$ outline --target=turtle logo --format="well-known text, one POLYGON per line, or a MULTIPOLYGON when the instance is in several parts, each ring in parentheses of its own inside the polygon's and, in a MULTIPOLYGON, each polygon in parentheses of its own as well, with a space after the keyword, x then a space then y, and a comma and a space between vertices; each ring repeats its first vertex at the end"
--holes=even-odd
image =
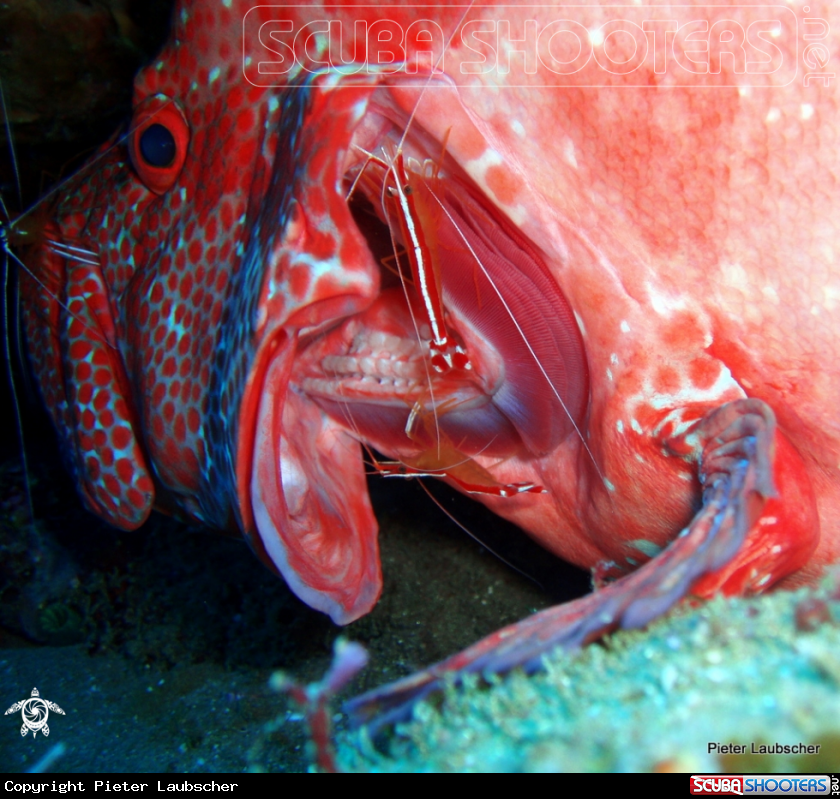
POLYGON ((4 713, 7 715, 21 711, 23 722, 20 735, 25 736, 30 729, 34 737, 38 736, 36 732, 41 731, 44 736, 48 736, 50 731, 47 722, 50 710, 62 715, 66 714, 56 703, 40 698, 37 687, 32 690, 30 698, 15 703, 4 713))

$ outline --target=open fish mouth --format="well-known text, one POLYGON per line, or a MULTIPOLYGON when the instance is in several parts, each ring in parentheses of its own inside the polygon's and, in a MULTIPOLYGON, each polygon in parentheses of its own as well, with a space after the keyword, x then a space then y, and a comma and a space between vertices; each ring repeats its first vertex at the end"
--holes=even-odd
MULTIPOLYGON (((260 310, 266 326, 243 404, 249 424, 241 429, 237 472, 244 527, 256 552, 281 573, 298 596, 344 625, 372 609, 382 588, 376 521, 369 501, 359 441, 393 459, 382 473, 438 475, 468 493, 501 497, 543 490, 534 483, 535 468, 522 468, 521 483, 501 483, 492 471, 503 460, 508 474, 520 460, 536 460, 581 430, 589 393, 586 354, 573 311, 551 274, 549 262, 477 185, 466 170, 456 127, 472 125, 460 104, 453 108, 452 137, 435 133, 424 113, 404 109, 399 85, 355 88, 344 94, 318 94, 301 137, 315 144, 296 190, 300 210, 278 253, 306 276, 305 287, 323 279, 324 291, 310 291, 295 312, 302 323, 285 327, 269 306, 260 310), (324 257, 323 241, 336 242, 324 257)), ((263 291, 282 304, 287 294, 267 279, 263 291)), ((490 150, 493 144, 476 133, 478 146, 490 150)))
POLYGON ((410 115, 395 103, 390 86, 376 89, 348 150, 343 181, 353 217, 380 268, 380 293, 368 309, 306 343, 297 361, 291 383, 359 438, 395 458, 433 447, 440 451, 441 439, 464 457, 483 455, 491 458, 538 457, 550 452, 581 425, 588 400, 588 372, 583 342, 571 307, 550 272, 544 256, 477 186, 447 147, 424 126, 421 112, 410 115), (435 369, 433 340, 435 320, 466 356, 467 368, 435 369), (408 228, 418 231, 431 264, 418 279, 414 241, 406 241, 408 228), (438 292, 442 301, 440 318, 431 320, 425 295, 438 292), (407 211, 400 206, 398 193, 425 195, 425 201, 407 211), (409 181, 398 187, 398 171, 409 181))

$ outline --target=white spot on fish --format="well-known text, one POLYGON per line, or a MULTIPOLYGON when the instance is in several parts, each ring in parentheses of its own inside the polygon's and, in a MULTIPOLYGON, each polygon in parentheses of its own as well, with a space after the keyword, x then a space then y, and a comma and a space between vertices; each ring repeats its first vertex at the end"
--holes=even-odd
POLYGON ((511 123, 511 128, 518 136, 523 137, 526 135, 525 129, 521 122, 517 120, 513 120, 511 123))
POLYGON ((223 6, 227 8, 231 8, 232 4, 232 0, 222 0, 222 2, 223 6))
POLYGON ((606 375, 608 380, 611 381, 613 380, 612 370, 608 367, 606 370, 606 375))
POLYGON ((503 164, 503 158, 497 150, 488 147, 479 157, 469 161, 466 166, 467 171, 486 192, 492 194, 486 182, 486 173, 491 167, 503 164))
POLYGON ((780 545, 776 545, 771 548, 771 554, 777 554, 781 552, 782 550, 782 546, 780 545))
POLYGON ((809 103, 803 103, 800 107, 800 116, 802 120, 808 120, 812 118, 814 114, 814 110, 813 106, 809 103))
POLYGON ((641 426, 635 418, 631 418, 631 427, 633 431, 640 435, 643 434, 643 430, 641 426))
POLYGON ((640 463, 646 463, 645 459, 638 453, 634 453, 634 456, 636 460, 640 463))
POLYGON ((727 263, 723 262, 720 269, 722 281, 734 288, 748 292, 751 286, 746 270, 738 263, 727 263))
POLYGON ((617 419, 616 425, 617 429, 620 434, 623 434, 624 430, 624 426, 623 421, 619 419, 618 421, 617 419))
POLYGON ((358 101, 354 106, 353 113, 354 117, 354 121, 360 120, 364 115, 367 109, 367 101, 358 101))
POLYGON ((823 298, 822 305, 825 310, 831 312, 838 306, 838 300, 840 300, 840 287, 829 284, 822 287, 823 298))
POLYGON ((573 141, 567 137, 563 144, 563 158, 569 165, 576 169, 578 166, 575 153, 575 149, 573 141))
POLYGON ((759 580, 755 585, 759 587, 764 585, 768 583, 772 578, 772 574, 767 574, 759 580))
POLYGON ((220 75, 221 71, 219 67, 214 67, 210 72, 208 77, 210 85, 218 79, 220 75))
POLYGON ((577 324, 581 333, 584 337, 587 335, 585 326, 581 318, 578 314, 577 311, 573 311, 577 324))
POLYGON ((623 333, 627 333, 630 332, 630 327, 626 320, 622 320, 620 324, 620 329, 623 333))
POLYGON ((645 287, 647 291, 653 310, 661 316, 669 316, 673 311, 685 308, 686 304, 686 300, 684 296, 671 295, 660 292, 651 284, 647 283, 645 287))
POLYGON ((614 492, 615 490, 615 486, 606 478, 604 478, 603 482, 608 491, 614 492))
POLYGON ((766 517, 762 518, 758 521, 759 526, 763 526, 774 525, 778 523, 778 518, 774 516, 769 516, 771 517, 766 517))
POLYGON ((765 118, 765 121, 768 125, 778 121, 781 117, 781 113, 779 109, 775 107, 771 107, 768 112, 765 118))
POLYGON ((614 365, 618 364, 618 357, 616 353, 611 353, 610 358, 610 363, 614 365))
POLYGON ((767 285, 762 288, 762 293, 768 301, 775 305, 779 305, 780 301, 776 290, 773 286, 767 285))

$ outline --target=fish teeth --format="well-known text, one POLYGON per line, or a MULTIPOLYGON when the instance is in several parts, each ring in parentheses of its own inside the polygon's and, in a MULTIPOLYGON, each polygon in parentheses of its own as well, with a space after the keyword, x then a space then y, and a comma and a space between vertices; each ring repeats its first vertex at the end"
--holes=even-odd
POLYGON ((348 356, 330 355, 324 357, 321 362, 322 369, 328 373, 339 375, 352 375, 360 372, 359 361, 358 357, 348 356))
POLYGON ((364 375, 378 375, 379 371, 377 367, 377 361, 371 357, 364 357, 359 359, 358 360, 358 368, 364 375))
POLYGON ((384 333, 379 331, 375 331, 367 337, 367 343, 370 350, 374 352, 381 352, 385 349, 388 336, 384 333))

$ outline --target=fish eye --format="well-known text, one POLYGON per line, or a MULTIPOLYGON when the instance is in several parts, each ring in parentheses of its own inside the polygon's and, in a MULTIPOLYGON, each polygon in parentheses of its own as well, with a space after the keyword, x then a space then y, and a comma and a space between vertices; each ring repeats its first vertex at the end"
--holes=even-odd
POLYGON ((128 138, 128 147, 131 163, 137 176, 149 190, 161 196, 174 186, 184 165, 190 138, 190 131, 184 114, 177 101, 161 93, 147 98, 135 108, 128 138))
POLYGON ((143 158, 150 166, 162 168, 170 166, 175 159, 176 151, 176 144, 175 139, 171 132, 161 124, 155 123, 146 128, 139 138, 139 149, 143 158))

